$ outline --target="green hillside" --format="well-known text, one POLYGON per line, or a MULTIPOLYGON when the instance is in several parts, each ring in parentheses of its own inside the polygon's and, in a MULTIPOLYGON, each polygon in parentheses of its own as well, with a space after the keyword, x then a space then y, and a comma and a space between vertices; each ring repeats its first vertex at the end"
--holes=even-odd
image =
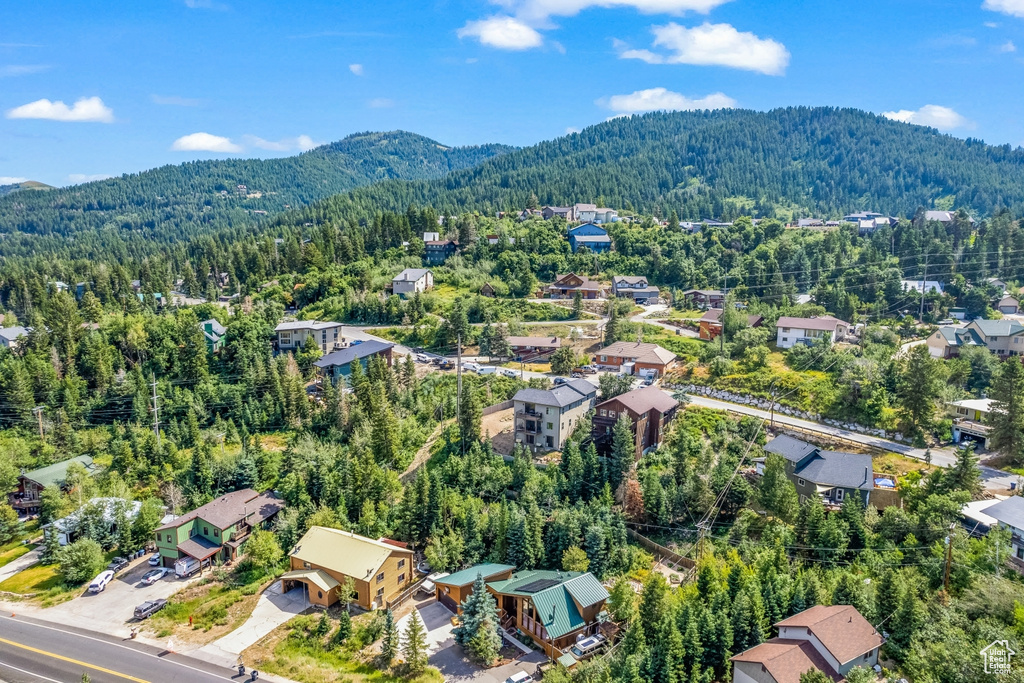
MULTIPOLYGON (((420 179, 441 177, 451 171, 471 166, 510 149, 500 145, 450 148, 422 136, 400 131, 384 133, 361 133, 293 157, 266 160, 248 159, 191 162, 42 193, 17 192, 12 196, 0 197, 0 233, 23 233, 34 236, 48 235, 63 237, 105 228, 162 243, 225 228, 252 225, 280 212, 371 182, 397 178, 420 179)), ((47 249, 48 242, 15 240, 28 249, 47 249)))
POLYGON ((5 185, 0 185, 0 197, 5 195, 24 190, 49 190, 54 189, 52 186, 36 181, 29 180, 18 183, 5 185))
POLYGON ((787 216, 792 211, 837 216, 849 211, 868 209, 911 216, 920 206, 962 207, 983 216, 1002 206, 1019 213, 1024 206, 1024 152, 1006 146, 994 147, 975 140, 958 139, 924 127, 902 124, 858 110, 827 108, 790 108, 764 112, 740 110, 664 113, 609 120, 576 133, 513 152, 434 181, 381 183, 330 199, 307 214, 321 217, 367 215, 382 209, 401 211, 411 204, 431 204, 443 212, 460 208, 491 210, 522 208, 534 193, 541 205, 600 200, 610 207, 651 211, 666 216, 674 209, 682 219, 727 218, 749 213, 787 216))

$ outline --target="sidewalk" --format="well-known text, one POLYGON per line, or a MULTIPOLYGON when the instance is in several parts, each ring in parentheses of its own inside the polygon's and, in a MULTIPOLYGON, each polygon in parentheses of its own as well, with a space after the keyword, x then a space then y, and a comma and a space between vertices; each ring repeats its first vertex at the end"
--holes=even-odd
POLYGON ((0 568, 0 583, 20 572, 38 563, 40 556, 40 550, 37 548, 1 567, 0 568))

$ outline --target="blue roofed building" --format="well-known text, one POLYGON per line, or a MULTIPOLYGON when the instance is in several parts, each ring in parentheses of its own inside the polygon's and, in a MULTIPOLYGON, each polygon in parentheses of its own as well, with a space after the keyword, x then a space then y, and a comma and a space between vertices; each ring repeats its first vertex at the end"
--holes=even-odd
POLYGON ((596 253, 603 253, 611 250, 612 242, 606 230, 593 223, 587 223, 582 225, 574 227, 568 231, 568 236, 572 250, 574 253, 584 246, 596 253))
POLYGON ((800 504, 817 495, 825 504, 839 505, 849 495, 859 495, 864 505, 868 505, 874 485, 871 455, 823 450, 814 445, 782 433, 764 447, 765 452, 779 454, 785 459, 787 477, 795 484, 800 504))
POLYGON ((334 384, 351 374, 352 362, 359 361, 365 369, 370 358, 380 355, 384 357, 389 367, 392 365, 392 350, 395 344, 376 340, 371 340, 354 343, 346 348, 325 355, 313 363, 321 377, 329 378, 334 384))

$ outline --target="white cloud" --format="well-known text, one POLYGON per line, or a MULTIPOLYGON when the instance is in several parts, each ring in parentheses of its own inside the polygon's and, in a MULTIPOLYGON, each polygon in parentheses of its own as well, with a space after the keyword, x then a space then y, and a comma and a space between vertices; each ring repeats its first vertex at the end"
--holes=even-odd
POLYGON ((246 135, 244 139, 247 145, 261 149, 273 151, 285 152, 296 151, 307 151, 316 147, 323 143, 314 142, 310 136, 302 135, 292 138, 285 138, 278 141, 270 141, 256 136, 246 135))
POLYGON ((203 102, 199 99, 187 98, 176 96, 162 96, 153 94, 150 98, 153 103, 161 105, 192 107, 200 106, 203 102))
POLYGON ((932 127, 942 131, 947 131, 959 128, 972 127, 973 123, 949 107, 929 104, 922 107, 918 110, 903 110, 883 112, 882 116, 896 121, 932 127))
POLYGON ((208 9, 222 11, 229 9, 228 5, 221 3, 215 2, 212 0, 185 0, 184 3, 187 7, 194 9, 208 9))
POLYGON ((112 110, 104 104, 99 97, 80 98, 72 107, 68 107, 63 101, 51 101, 46 98, 20 106, 8 111, 6 115, 8 119, 43 119, 68 122, 95 122, 112 123, 114 119, 112 110))
POLYGON ((368 101, 368 106, 372 108, 392 108, 395 104, 394 100, 387 98, 375 98, 368 101))
POLYGON ((985 0, 981 7, 984 9, 994 11, 1017 17, 1024 17, 1024 0, 985 0))
POLYGON ((593 8, 631 8, 646 14, 671 14, 680 15, 690 11, 705 14, 730 0, 498 0, 496 4, 502 5, 524 20, 530 22, 546 22, 550 16, 573 16, 586 9, 593 8))
POLYGON ((508 16, 496 15, 485 19, 469 22, 456 32, 459 38, 472 37, 478 39, 481 44, 487 45, 495 48, 509 50, 524 50, 539 47, 543 44, 543 38, 539 32, 521 20, 508 16))
POLYGON ((671 111, 701 110, 710 109, 732 108, 736 106, 736 100, 720 92, 694 99, 662 87, 657 87, 626 94, 616 95, 596 101, 598 104, 616 112, 625 114, 664 110, 671 111))
POLYGON ((198 132, 178 138, 172 143, 171 150, 178 151, 201 151, 225 153, 239 153, 243 151, 243 147, 233 142, 229 138, 210 134, 203 132, 198 132))
POLYGON ((68 174, 68 181, 72 184, 77 184, 103 180, 114 177, 112 175, 106 174, 68 174))
POLYGON ((1012 40, 1008 40, 1007 42, 998 47, 998 51, 1002 53, 1013 53, 1017 51, 1017 47, 1012 40))
POLYGON ((362 64, 354 63, 349 65, 349 69, 354 75, 358 76, 362 76, 364 72, 364 68, 362 64))
POLYGON ((7 185, 12 185, 22 183, 27 181, 29 179, 22 177, 18 177, 0 176, 0 186, 7 185))
POLYGON ((993 22, 989 21, 990 22, 984 22, 984 26, 988 28, 994 29, 999 27, 999 25, 997 22, 993 22))
POLYGON ((0 67, 0 78, 26 75, 38 73, 46 71, 50 69, 50 65, 6 65, 0 67))
POLYGON ((565 134, 567 135, 579 133, 581 131, 577 128, 573 127, 570 126, 565 129, 565 134))
POLYGON ((714 65, 759 72, 770 75, 782 75, 789 63, 790 54, 784 45, 771 39, 763 39, 750 32, 740 32, 729 24, 715 24, 705 23, 697 27, 689 28, 673 23, 652 27, 655 47, 663 48, 668 52, 656 52, 644 49, 627 49, 618 41, 621 59, 639 59, 654 64, 675 64, 714 65))

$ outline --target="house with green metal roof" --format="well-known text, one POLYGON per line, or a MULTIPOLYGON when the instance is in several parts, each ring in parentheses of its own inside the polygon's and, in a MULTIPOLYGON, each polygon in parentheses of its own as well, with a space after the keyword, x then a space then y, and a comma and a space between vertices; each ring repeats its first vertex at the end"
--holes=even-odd
MULTIPOLYGON (((591 635, 600 628, 599 616, 604 610, 609 593, 593 574, 589 573, 548 570, 527 570, 510 573, 507 579, 488 581, 487 588, 497 599, 502 627, 528 636, 555 660, 581 636, 591 635)), ((472 573, 475 567, 459 573, 472 573)))
POLYGON ((473 566, 451 574, 433 579, 437 600, 456 613, 461 613, 461 605, 473 592, 474 584, 478 576, 482 576, 485 582, 499 581, 509 579, 516 568, 512 565, 487 563, 473 566))
POLYGON ((90 476, 94 476, 97 470, 92 458, 86 455, 82 455, 27 472, 23 472, 19 477, 17 488, 8 494, 9 504, 20 514, 36 514, 40 511, 41 493, 46 487, 58 487, 62 489, 66 488, 69 468, 74 464, 81 465, 90 476))

